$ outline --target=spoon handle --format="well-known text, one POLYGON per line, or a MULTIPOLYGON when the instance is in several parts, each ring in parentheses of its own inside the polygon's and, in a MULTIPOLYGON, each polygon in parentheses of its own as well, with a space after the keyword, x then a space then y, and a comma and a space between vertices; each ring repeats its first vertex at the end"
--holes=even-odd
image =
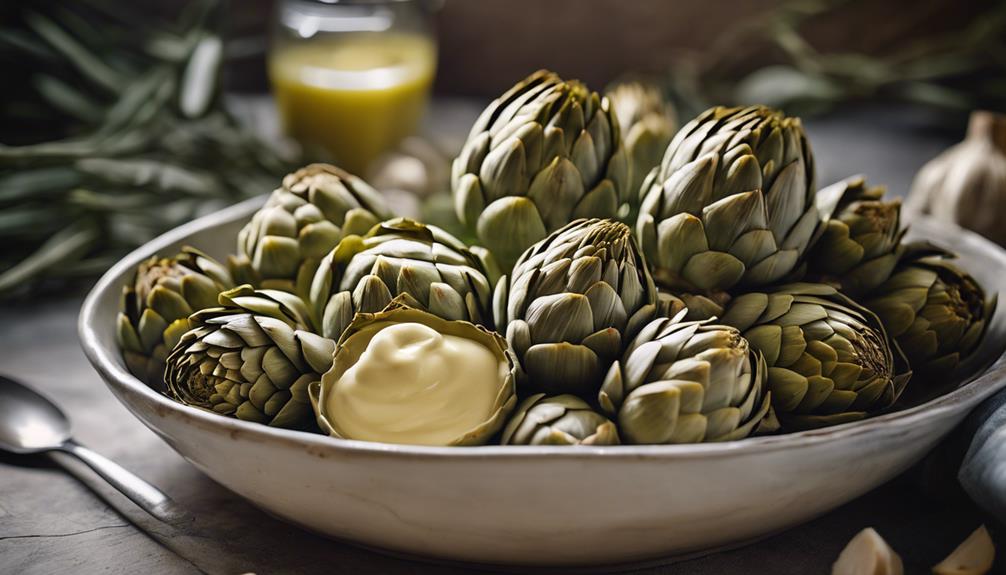
POLYGON ((190 521, 191 516, 166 495, 154 486, 107 458, 69 439, 58 449, 80 459, 112 486, 152 516, 165 523, 174 524, 190 521))

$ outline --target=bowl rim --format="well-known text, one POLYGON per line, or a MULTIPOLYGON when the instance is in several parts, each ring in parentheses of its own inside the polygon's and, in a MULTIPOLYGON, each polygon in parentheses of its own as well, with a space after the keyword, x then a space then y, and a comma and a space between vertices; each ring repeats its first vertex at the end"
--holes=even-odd
MULTIPOLYGON (((96 329, 99 302, 112 290, 121 290, 121 277, 132 271, 140 262, 195 233, 247 217, 263 204, 265 195, 233 205, 170 230, 131 252, 105 272, 88 293, 78 317, 78 333, 85 356, 116 397, 132 411, 123 395, 129 395, 152 406, 161 417, 175 417, 194 427, 208 431, 301 449, 320 457, 343 455, 378 456, 447 460, 534 458, 589 459, 710 459, 769 452, 798 447, 811 447, 822 443, 864 435, 881 429, 891 432, 907 429, 924 421, 950 415, 966 403, 976 404, 1006 386, 1006 353, 981 373, 953 391, 916 406, 830 427, 722 442, 672 445, 558 446, 507 446, 495 445, 460 447, 405 445, 337 438, 318 434, 272 427, 227 417, 177 402, 157 392, 132 375, 116 357, 118 351, 101 345, 96 329)), ((1006 269, 1006 251, 975 233, 958 228, 953 231, 966 243, 977 243, 977 248, 993 257, 1006 269)), ((151 428, 156 427, 140 417, 151 428)))

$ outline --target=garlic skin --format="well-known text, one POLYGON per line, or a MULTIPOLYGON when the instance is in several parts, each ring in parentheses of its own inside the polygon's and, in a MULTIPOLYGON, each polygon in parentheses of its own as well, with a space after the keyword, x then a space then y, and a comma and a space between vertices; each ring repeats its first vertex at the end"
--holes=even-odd
POLYGON ((873 528, 865 528, 849 541, 832 567, 831 575, 904 575, 903 563, 900 557, 873 528))
POLYGON ((936 575, 983 575, 990 572, 993 566, 995 555, 995 551, 992 540, 985 526, 983 525, 977 529, 944 560, 933 568, 932 572, 936 575))
POLYGON ((1001 245, 1006 246, 1006 227, 1000 223, 1006 215, 1006 116, 984 111, 972 112, 966 139, 926 163, 916 176, 905 207, 908 213, 929 215, 938 220, 953 223, 977 232, 1001 245))

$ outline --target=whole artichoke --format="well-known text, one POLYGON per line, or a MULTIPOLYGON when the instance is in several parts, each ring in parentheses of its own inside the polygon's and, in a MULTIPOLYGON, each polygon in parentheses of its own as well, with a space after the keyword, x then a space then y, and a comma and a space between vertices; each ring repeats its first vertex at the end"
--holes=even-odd
POLYGON ((577 217, 615 217, 628 198, 628 168, 617 121, 608 101, 576 81, 564 81, 554 73, 542 70, 523 80, 490 104, 476 121, 460 154, 454 161, 451 181, 457 215, 461 222, 476 232, 481 243, 491 251, 507 272, 526 248, 577 217))
POLYGON ((777 427, 765 382, 768 372, 761 354, 751 348, 738 330, 706 321, 681 322, 680 315, 674 318, 658 318, 647 325, 632 342, 621 359, 612 365, 599 392, 598 401, 605 411, 615 417, 624 440, 629 443, 652 444, 707 442, 741 439, 756 431, 771 431, 777 427))
POLYGON ((219 295, 221 306, 203 310, 190 317, 193 328, 183 336, 168 358, 165 378, 171 395, 180 402, 244 420, 285 428, 304 429, 312 427, 314 419, 307 388, 331 367, 335 342, 308 331, 307 309, 298 296, 277 290, 255 290, 245 285, 219 295))
POLYGON ((821 236, 815 243, 807 259, 810 274, 824 282, 838 285, 843 292, 853 297, 858 297, 877 287, 891 275, 904 249, 902 239, 907 228, 903 228, 900 221, 901 199, 883 200, 885 189, 881 187, 867 187, 864 176, 854 176, 817 192, 818 202, 833 203, 832 195, 838 199, 835 213, 825 225, 821 236))
POLYGON ((309 391, 319 426, 329 435, 342 438, 398 443, 436 445, 479 445, 487 443, 502 427, 517 401, 516 384, 519 368, 502 336, 466 321, 448 320, 409 306, 405 297, 399 296, 385 309, 377 313, 359 313, 339 339, 332 367, 309 391), (443 372, 463 369, 442 354, 443 338, 454 338, 486 348, 494 360, 493 375, 488 381, 478 379, 483 373, 467 371, 451 385, 444 381, 443 372), (387 348, 374 351, 374 347, 401 345, 401 340, 380 338, 395 328, 413 328, 421 325, 420 332, 412 331, 405 339, 408 349, 388 357, 381 355, 387 348), (350 376, 362 361, 371 361, 366 375, 350 376), (391 366, 382 373, 375 372, 375 362, 391 366), (475 389, 486 382, 492 385, 486 389, 475 389))
POLYGON ((942 390, 945 382, 961 361, 970 356, 978 347, 994 313, 997 302, 997 296, 986 298, 983 289, 973 278, 948 261, 951 255, 922 244, 909 246, 909 252, 890 278, 870 294, 863 303, 880 318, 890 334, 901 345, 916 373, 915 377, 925 383, 927 388, 937 387, 942 390))
POLYGON ((406 294, 410 306, 430 312, 445 319, 467 321, 492 327, 491 308, 491 287, 481 263, 460 241, 441 229, 398 217, 376 226, 365 236, 348 236, 322 260, 312 283, 309 298, 312 308, 312 317, 323 336, 338 339, 357 313, 373 313, 383 310, 397 295, 406 294))
POLYGON ((825 284, 796 283, 779 287, 769 292, 752 292, 738 296, 731 301, 721 319, 722 323, 738 328, 753 347, 763 354, 769 368, 767 380, 775 410, 784 427, 790 429, 813 428, 862 419, 875 412, 890 407, 901 394, 911 375, 901 350, 888 337, 883 325, 873 313, 825 284))
POLYGON ((139 265, 131 282, 124 287, 117 319, 117 339, 128 369, 136 376, 155 389, 164 390, 164 362, 170 352, 190 326, 188 319, 190 315, 203 309, 216 306, 218 294, 234 286, 227 268, 193 247, 183 247, 180 253, 172 258, 152 257, 139 265))
POLYGON ((614 445, 619 443, 617 429, 609 419, 593 410, 587 402, 575 396, 566 394, 547 398, 545 394, 536 394, 529 397, 519 405, 504 429, 501 441, 502 445, 614 445))
POLYGON ((320 260, 334 248, 343 237, 350 234, 364 234, 380 221, 391 216, 382 196, 361 179, 333 166, 325 164, 312 164, 285 176, 281 187, 274 191, 265 204, 242 229, 238 235, 237 254, 230 262, 237 281, 262 287, 298 291, 303 297, 320 260))
POLYGON ((617 83, 606 90, 605 95, 609 100, 613 111, 618 120, 621 130, 629 167, 628 190, 631 205, 637 208, 642 198, 640 191, 642 182, 651 169, 659 164, 664 152, 677 129, 677 116, 673 105, 664 95, 659 87, 651 83, 634 80, 617 83))
POLYGON ((625 344, 657 312, 657 293, 629 227, 613 220, 575 220, 528 249, 517 263, 509 280, 502 279, 494 296, 497 324, 506 327, 507 338, 527 375, 531 388, 552 394, 571 393, 589 398, 595 394, 611 362, 619 356, 625 344))
POLYGON ((645 193, 637 223, 637 235, 658 285, 679 292, 714 293, 740 286, 749 288, 771 284, 799 271, 802 258, 824 219, 815 203, 815 176, 813 156, 799 120, 757 105, 749 108, 711 108, 679 131, 667 149, 660 165, 652 170, 643 183, 645 193))

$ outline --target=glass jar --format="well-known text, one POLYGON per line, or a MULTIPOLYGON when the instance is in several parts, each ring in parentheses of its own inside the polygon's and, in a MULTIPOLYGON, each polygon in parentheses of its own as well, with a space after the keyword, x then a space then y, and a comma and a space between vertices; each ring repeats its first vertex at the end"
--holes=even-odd
POLYGON ((436 66, 436 46, 431 15, 426 3, 418 0, 280 0, 268 63, 269 75, 284 130, 308 149, 321 148, 340 166, 354 173, 363 174, 370 163, 416 129, 425 109, 436 66))

